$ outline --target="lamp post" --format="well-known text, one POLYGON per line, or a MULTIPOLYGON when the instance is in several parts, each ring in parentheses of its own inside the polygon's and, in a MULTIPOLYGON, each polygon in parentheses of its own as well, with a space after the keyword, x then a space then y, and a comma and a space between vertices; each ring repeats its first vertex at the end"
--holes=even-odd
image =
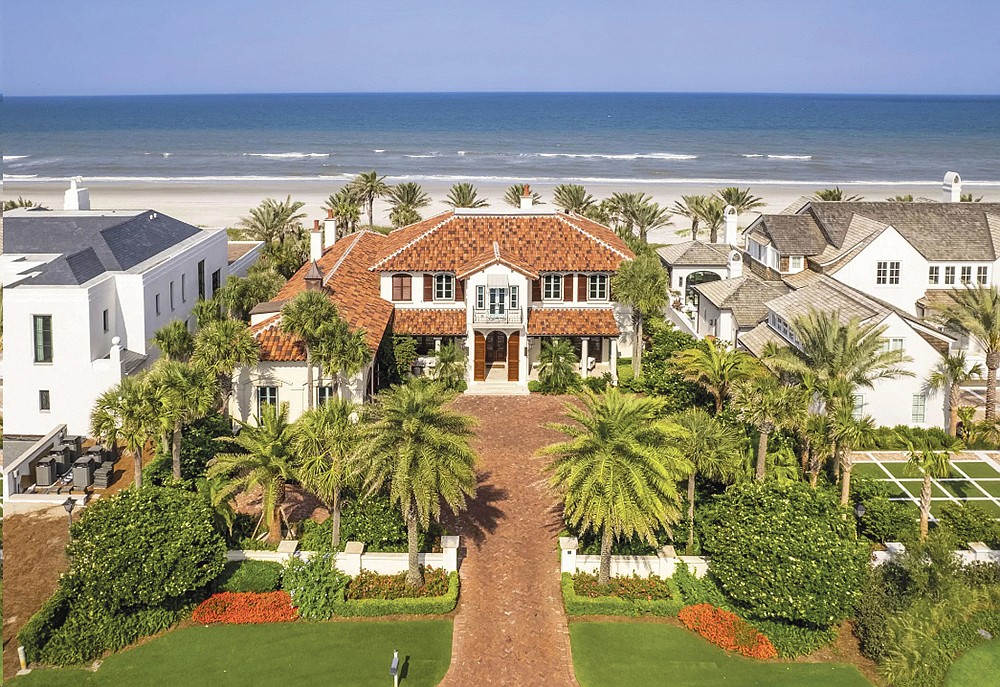
POLYGON ((389 670, 389 674, 393 679, 393 683, 394 687, 398 687, 399 681, 399 657, 398 650, 394 650, 393 658, 392 659, 389 670))
POLYGON ((865 515, 866 509, 863 503, 859 502, 854 506, 854 513, 856 517, 859 521, 865 515))
POLYGON ((63 507, 67 513, 70 527, 72 526, 72 512, 74 509, 76 504, 74 498, 68 498, 62 503, 63 507))

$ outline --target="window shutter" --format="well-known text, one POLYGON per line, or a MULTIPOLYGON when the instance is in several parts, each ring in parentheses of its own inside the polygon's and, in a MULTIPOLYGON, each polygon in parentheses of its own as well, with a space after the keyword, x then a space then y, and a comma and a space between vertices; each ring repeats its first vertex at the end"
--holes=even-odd
POLYGON ((433 301, 434 293, 434 276, 431 274, 424 274, 423 283, 423 298, 425 302, 433 301))
POLYGON ((578 276, 577 283, 577 300, 585 303, 588 299, 588 276, 582 274, 578 276))
POLYGON ((398 301, 402 300, 402 277, 398 275, 393 275, 392 280, 392 298, 394 301, 398 301))
POLYGON ((563 301, 566 302, 573 301, 573 275, 571 274, 564 275, 563 292, 563 301))
POLYGON ((455 301, 465 301, 465 281, 455 278, 455 301))
POLYGON ((541 278, 532 281, 532 302, 540 302, 542 299, 542 291, 541 278))
POLYGON ((409 301, 412 299, 412 276, 407 274, 408 275, 402 275, 402 286, 401 290, 402 300, 409 301))

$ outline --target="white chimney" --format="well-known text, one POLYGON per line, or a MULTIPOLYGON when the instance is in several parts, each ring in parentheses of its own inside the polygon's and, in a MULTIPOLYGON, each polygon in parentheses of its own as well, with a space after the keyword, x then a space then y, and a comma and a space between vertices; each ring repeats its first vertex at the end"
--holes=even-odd
POLYGON ((323 231, 318 220, 314 220, 314 227, 310 234, 310 261, 316 261, 320 260, 323 254, 323 231))
POLYGON ((729 255, 728 268, 728 277, 731 279, 741 277, 743 273, 743 259, 741 251, 732 248, 729 255))
POLYGON ((338 240, 337 231, 336 220, 333 215, 333 211, 329 209, 327 211, 327 217, 324 221, 324 249, 334 244, 338 240))
POLYGON ((961 179, 958 173, 949 170, 944 176, 943 187, 943 195, 942 202, 960 202, 961 199, 962 185, 961 179))
POLYGON ((736 245, 738 236, 738 211, 733 205, 727 205, 724 210, 724 226, 723 243, 731 246, 736 245))
POLYGON ((77 186, 83 182, 83 177, 75 177, 70 180, 71 184, 69 189, 64 194, 64 210, 74 211, 85 210, 90 210, 89 189, 77 186))
POLYGON ((533 206, 533 199, 529 185, 525 185, 522 195, 520 199, 520 210, 531 210, 533 206))

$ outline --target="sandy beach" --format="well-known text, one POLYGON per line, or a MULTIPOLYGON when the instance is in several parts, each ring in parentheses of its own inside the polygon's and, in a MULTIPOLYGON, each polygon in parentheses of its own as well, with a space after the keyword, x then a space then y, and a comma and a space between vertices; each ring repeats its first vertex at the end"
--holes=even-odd
MULTIPOLYGON (((208 228, 230 227, 267 196, 282 199, 287 196, 304 202, 309 219, 326 217, 322 205, 344 182, 310 179, 291 181, 280 180, 213 181, 129 182, 85 181, 84 185, 90 189, 92 209, 154 209, 195 225, 208 228)), ((588 183, 585 188, 598 200, 618 191, 644 192, 669 207, 683 195, 711 193, 719 187, 686 183, 625 183, 613 185, 588 183)), ((3 186, 4 199, 21 196, 54 209, 62 208, 64 190, 69 187, 66 181, 7 181, 3 186)), ((935 200, 941 197, 941 184, 913 185, 884 185, 840 184, 845 192, 876 200, 906 193, 935 200)), ((762 212, 778 212, 802 195, 809 195, 820 188, 813 184, 755 184, 750 189, 767 203, 762 212)), ((433 202, 421 212, 426 217, 447 210, 444 201, 451 183, 423 183, 433 202)), ((651 235, 652 242, 667 243, 685 240, 676 231, 689 225, 684 217, 675 217, 672 225, 651 235)), ((506 184, 477 184, 480 196, 486 198, 492 207, 504 207, 503 196, 506 184)), ((991 201, 1000 201, 1000 190, 996 186, 980 187, 966 183, 963 190, 991 201)), ((378 201, 375 206, 375 222, 388 225, 388 205, 378 201)), ((553 183, 531 184, 546 202, 551 202, 553 183)), ((740 219, 744 226, 751 220, 751 216, 740 219)), ((391 183, 399 180, 391 177, 386 180, 391 183)))

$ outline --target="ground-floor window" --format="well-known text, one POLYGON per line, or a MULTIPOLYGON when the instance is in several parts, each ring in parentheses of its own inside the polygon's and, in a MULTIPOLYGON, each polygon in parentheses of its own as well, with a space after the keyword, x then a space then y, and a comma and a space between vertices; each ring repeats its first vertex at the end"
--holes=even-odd
POLYGON ((927 399, 925 394, 914 394, 912 398, 911 421, 913 423, 924 423, 926 418, 926 401, 927 399))
POLYGON ((413 338, 416 342, 416 350, 419 355, 432 355, 435 351, 435 340, 440 338, 442 347, 455 341, 455 337, 446 336, 442 337, 428 336, 414 336, 413 338))
POLYGON ((317 397, 318 405, 322 406, 333 398, 334 398, 334 387, 329 385, 322 385, 317 388, 317 397))
POLYGON ((257 386, 257 412, 258 416, 262 415, 264 406, 271 405, 277 408, 278 398, 278 390, 276 386, 257 386))

